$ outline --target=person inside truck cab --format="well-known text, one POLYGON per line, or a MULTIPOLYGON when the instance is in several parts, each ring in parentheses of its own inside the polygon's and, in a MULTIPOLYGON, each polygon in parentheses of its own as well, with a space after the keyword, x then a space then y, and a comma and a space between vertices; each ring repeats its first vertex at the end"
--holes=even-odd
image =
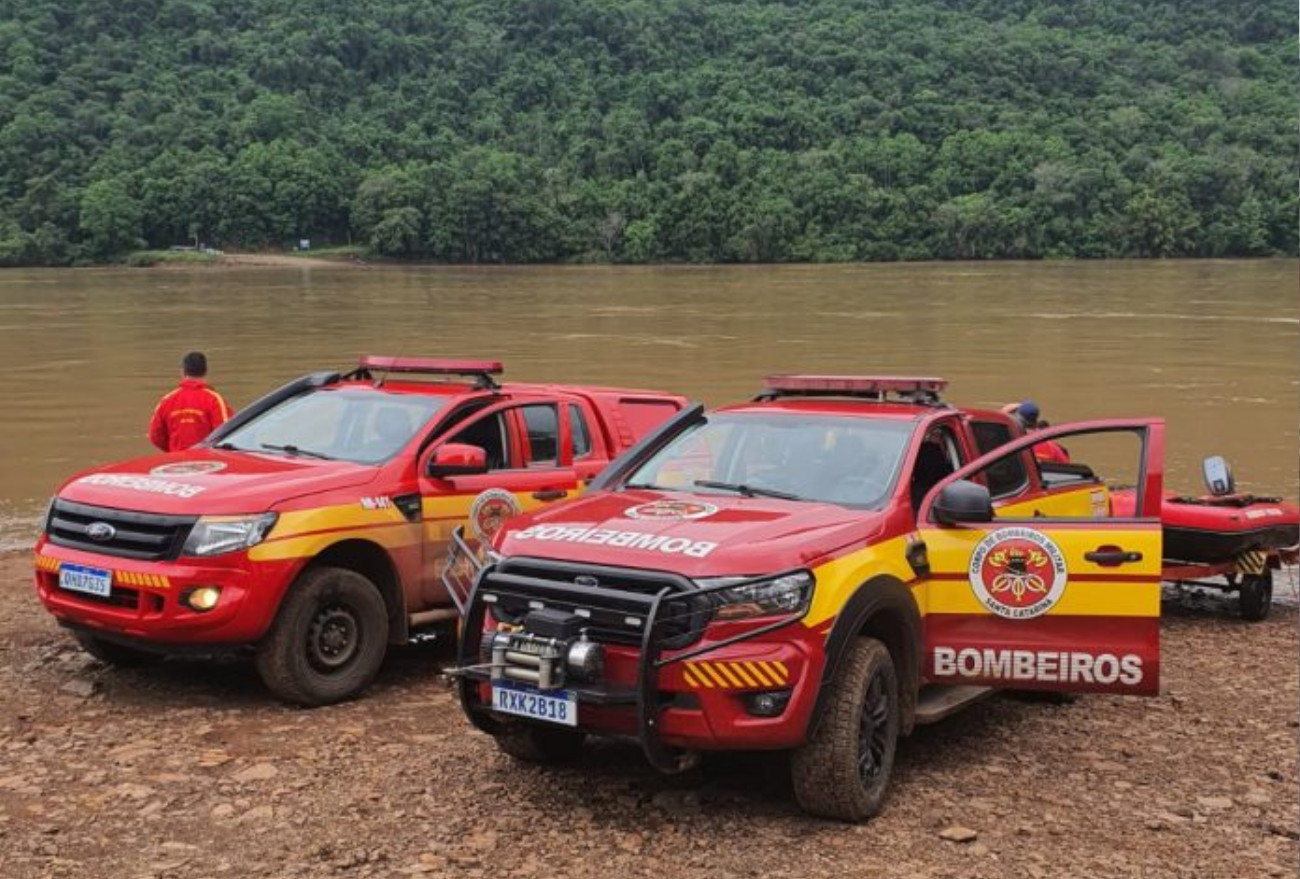
POLYGON ((410 439, 414 431, 410 416, 403 407, 383 407, 376 411, 372 426, 374 438, 368 445, 373 447, 379 458, 386 458, 403 445, 410 439))
POLYGON ((930 437, 920 447, 913 469, 910 487, 910 496, 914 513, 919 509, 922 501, 929 491, 943 479, 954 472, 954 464, 941 444, 930 437))

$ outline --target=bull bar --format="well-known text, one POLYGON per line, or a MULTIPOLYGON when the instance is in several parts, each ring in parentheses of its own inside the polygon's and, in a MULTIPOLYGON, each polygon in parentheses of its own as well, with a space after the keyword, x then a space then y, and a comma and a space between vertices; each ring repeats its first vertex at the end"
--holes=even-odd
POLYGON ((638 648, 635 684, 626 688, 599 682, 564 686, 582 704, 636 707, 636 739, 652 767, 669 773, 681 767, 679 755, 663 742, 660 730, 659 674, 664 667, 762 636, 803 619, 809 604, 753 629, 715 641, 695 645, 710 620, 711 595, 738 586, 733 582, 702 587, 683 576, 661 571, 598 565, 582 565, 580 577, 590 574, 595 581, 613 580, 642 586, 644 590, 606 588, 574 582, 574 565, 530 557, 485 560, 465 539, 463 528, 454 529, 442 579, 464 619, 455 668, 446 672, 456 680, 457 693, 466 716, 479 730, 496 735, 502 727, 489 707, 476 698, 475 687, 493 679, 491 662, 483 662, 484 621, 489 606, 502 607, 503 598, 522 598, 528 605, 582 611, 592 630, 621 636, 621 643, 638 648))

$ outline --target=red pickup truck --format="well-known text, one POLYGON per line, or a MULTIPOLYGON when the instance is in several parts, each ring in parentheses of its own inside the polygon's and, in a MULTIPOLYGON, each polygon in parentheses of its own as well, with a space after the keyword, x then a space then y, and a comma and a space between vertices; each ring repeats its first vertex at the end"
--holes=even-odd
POLYGON ((703 750, 790 750, 795 797, 812 814, 847 820, 869 819, 884 803, 898 738, 997 689, 1154 694, 1158 691, 1163 423, 1155 419, 1123 419, 1060 426, 1025 436, 1005 413, 950 405, 940 395, 944 380, 921 377, 776 376, 756 399, 708 412, 692 406, 610 466, 583 497, 513 519, 498 533, 487 565, 459 601, 467 610, 457 672, 462 703, 471 721, 517 759, 540 761, 575 755, 588 734, 634 738, 656 768, 678 770, 703 750), (1125 509, 1112 505, 1111 486, 1091 466, 1136 486, 1125 509), (1034 448, 1055 440, 1068 445, 1073 463, 1041 461, 1034 448))
POLYGON ((352 697, 369 684, 390 644, 403 643, 423 627, 449 623, 456 615, 440 577, 451 528, 466 523, 484 540, 509 516, 578 494, 610 460, 686 405, 684 398, 665 393, 581 386, 498 383, 499 362, 366 357, 349 373, 323 372, 301 377, 254 403, 193 449, 114 464, 76 475, 59 488, 35 551, 36 587, 41 601, 90 653, 109 663, 136 663, 167 653, 253 647, 261 677, 276 694, 297 704, 318 705, 352 697))

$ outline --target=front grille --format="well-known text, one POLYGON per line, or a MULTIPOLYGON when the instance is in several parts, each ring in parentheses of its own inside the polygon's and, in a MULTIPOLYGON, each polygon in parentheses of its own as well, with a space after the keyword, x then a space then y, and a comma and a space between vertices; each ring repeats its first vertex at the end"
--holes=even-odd
POLYGON ((138 590, 114 585, 108 596, 99 596, 91 594, 76 592, 63 592, 63 596, 73 596, 76 600, 133 610, 138 610, 140 601, 140 594, 138 590))
POLYGON ((571 564, 524 558, 505 559, 486 574, 479 588, 480 597, 491 606, 494 618, 517 625, 529 611, 544 607, 576 613, 587 621, 584 629, 593 641, 640 646, 650 619, 655 596, 666 590, 652 624, 656 626, 656 644, 661 648, 680 648, 698 639, 709 619, 709 598, 697 595, 695 585, 687 578, 665 572, 571 564))
POLYGON ((46 526, 48 540, 55 545, 113 556, 141 560, 162 560, 177 558, 197 517, 153 514, 99 507, 62 500, 56 500, 46 526), (90 526, 100 522, 112 528, 112 536, 101 540, 92 539, 89 533, 90 526))

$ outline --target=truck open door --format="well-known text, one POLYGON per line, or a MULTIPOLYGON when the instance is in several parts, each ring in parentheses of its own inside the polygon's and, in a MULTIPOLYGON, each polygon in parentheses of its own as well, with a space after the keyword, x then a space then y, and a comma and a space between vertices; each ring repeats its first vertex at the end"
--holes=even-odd
MULTIPOLYGON (((1163 420, 1122 419, 1064 425, 1030 434, 982 456, 936 485, 921 505, 917 522, 930 571, 917 596, 925 617, 923 673, 928 682, 1030 690, 1156 694, 1159 689, 1159 626, 1162 554, 1160 513, 1163 478, 1163 420), (989 469, 1048 440, 1075 449, 1098 436, 1106 443, 1118 437, 1131 459, 1118 468, 1134 477, 1137 496, 1132 515, 1112 516, 1108 485, 1081 462, 1062 467, 1035 460, 1043 488, 1034 496, 996 505, 989 494, 989 469)), ((1115 472, 1101 462, 1092 461, 1099 471, 1115 472)))

